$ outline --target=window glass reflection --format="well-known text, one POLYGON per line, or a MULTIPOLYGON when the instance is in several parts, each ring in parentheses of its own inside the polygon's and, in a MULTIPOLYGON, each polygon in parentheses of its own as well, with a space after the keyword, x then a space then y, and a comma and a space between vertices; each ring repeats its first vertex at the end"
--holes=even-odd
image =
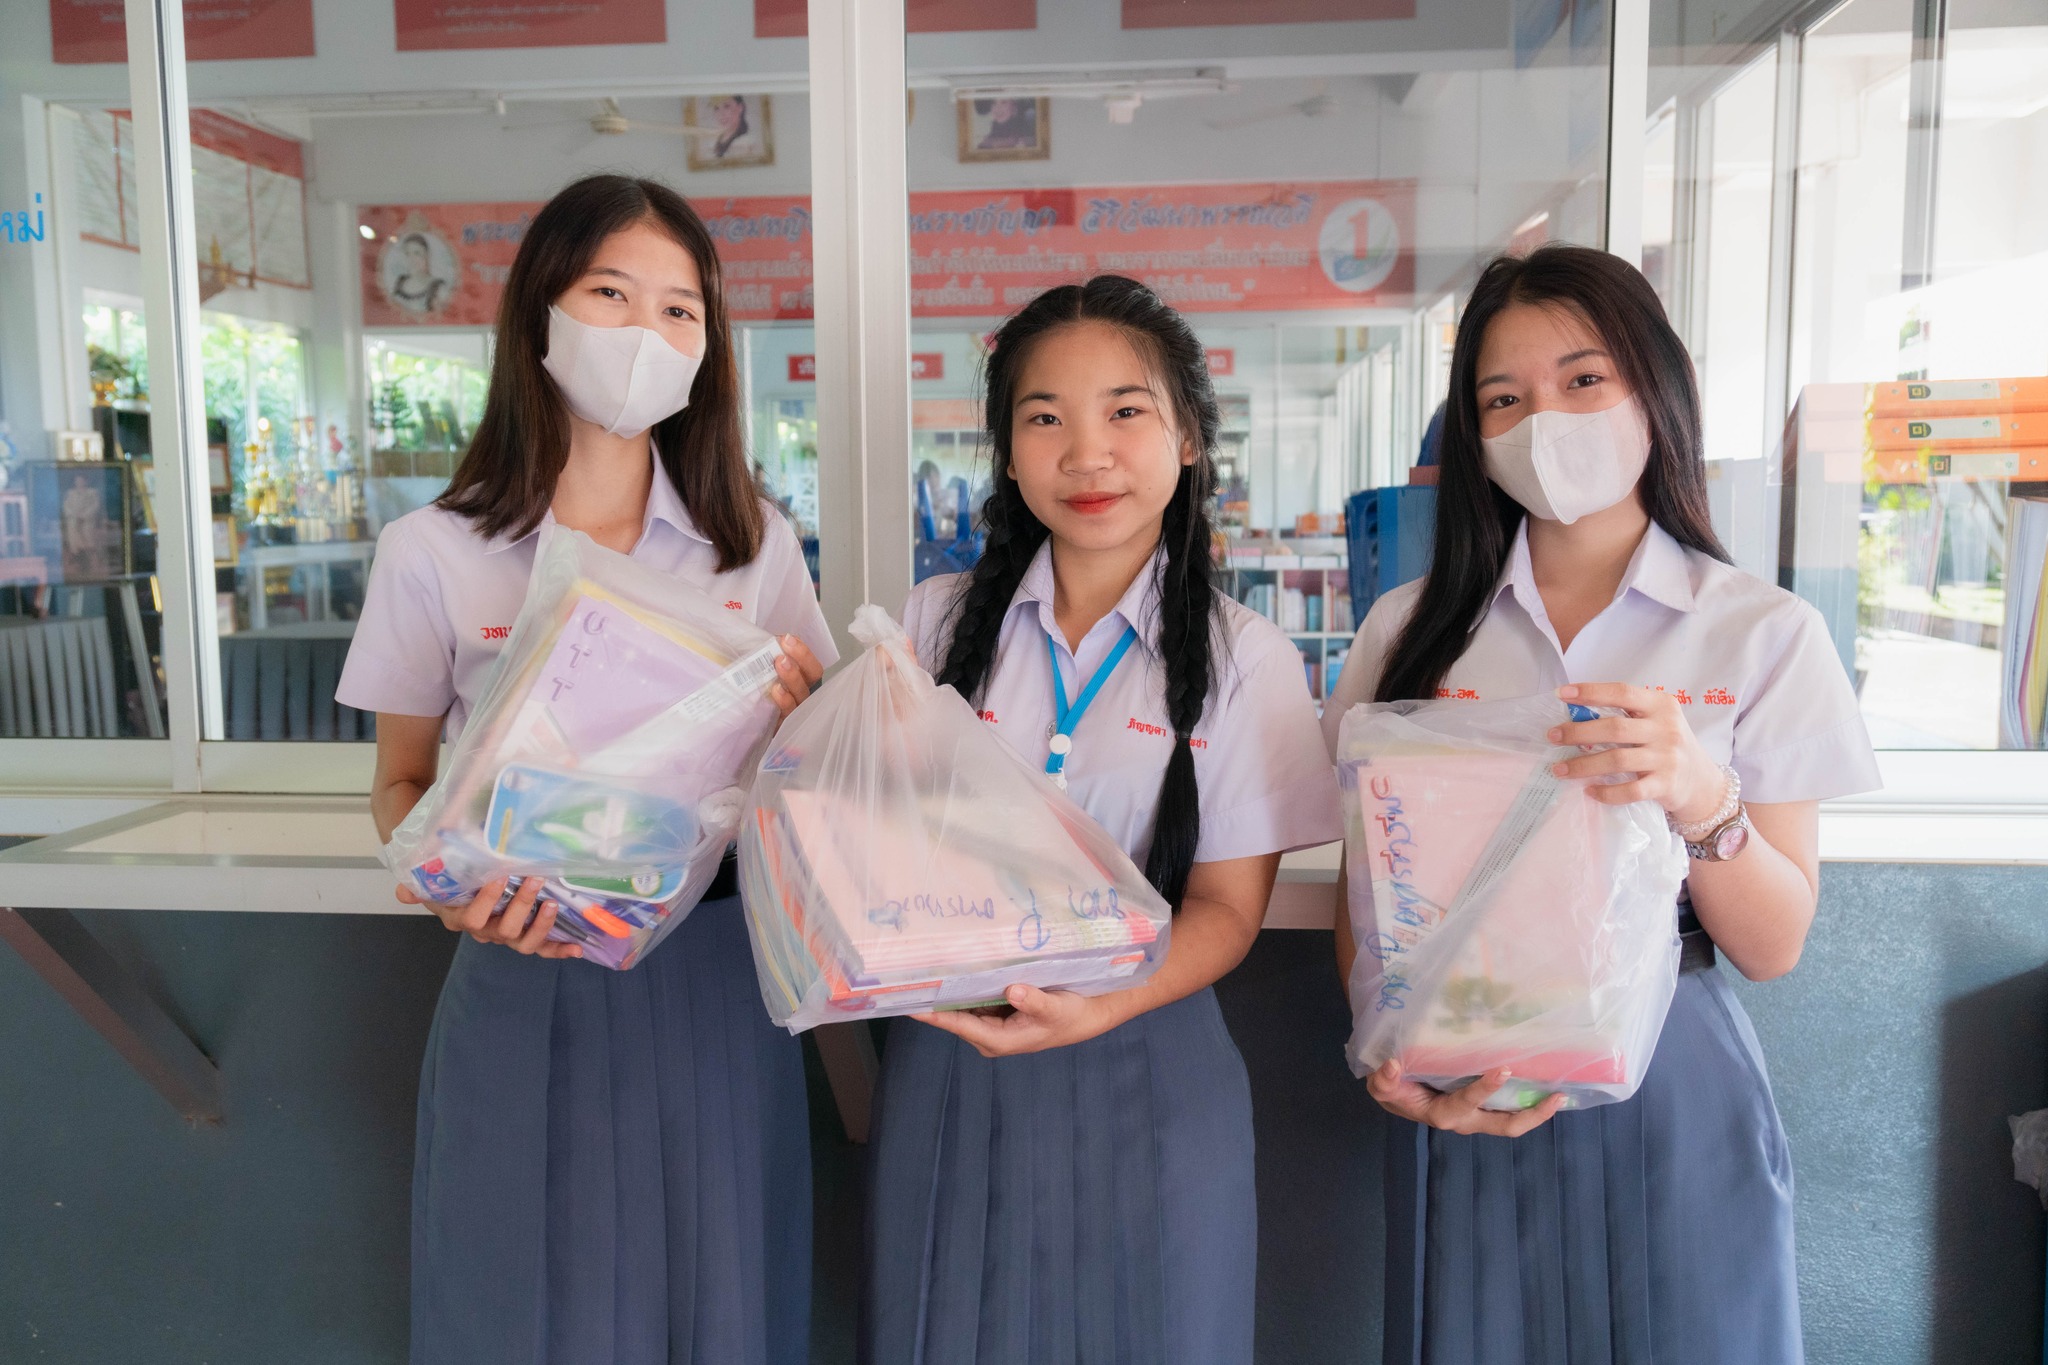
POLYGON ((1190 317, 1205 344, 1223 416, 1216 515, 1228 590, 1294 636, 1313 692, 1322 697, 1370 600, 1424 551, 1433 492, 1418 465, 1443 379, 1457 296, 1493 252, 1555 240, 1599 243, 1609 34, 1604 3, 1432 5, 1344 0, 1212 0, 1197 6, 1129 0, 1120 5, 1037 7, 1035 19, 988 32, 934 22, 911 36, 907 60, 915 96, 909 127, 914 453, 910 494, 918 578, 971 564, 979 544, 959 527, 986 494, 975 383, 980 341, 1006 315, 1049 286, 1106 271, 1137 276, 1190 317))
MULTIPOLYGON (((804 42, 758 32, 763 5, 737 0, 693 7, 687 23, 648 3, 498 6, 485 24, 445 7, 397 0, 394 29, 332 22, 342 7, 301 5, 319 24, 309 45, 261 15, 204 37, 232 48, 207 61, 190 31, 196 268, 202 297, 201 366, 212 479, 208 506, 196 510, 213 537, 215 572, 204 598, 219 638, 221 739, 369 740, 375 721, 333 701, 383 527, 441 495, 483 411, 500 290, 532 213, 561 186, 597 170, 649 176, 682 190, 718 234, 746 393, 750 452, 767 488, 798 526, 816 573, 817 468, 810 298, 807 54, 804 42)), ((96 125, 97 233, 119 237, 128 182, 123 123, 116 118, 96 125)), ((99 303, 139 309, 139 300, 106 297, 99 303)))
POLYGON ((157 578, 156 466, 149 433, 147 335, 140 297, 134 145, 122 45, 65 12, 52 32, 49 6, 10 5, 0 11, 0 227, 0 738, 151 738, 165 735, 161 586, 157 578))

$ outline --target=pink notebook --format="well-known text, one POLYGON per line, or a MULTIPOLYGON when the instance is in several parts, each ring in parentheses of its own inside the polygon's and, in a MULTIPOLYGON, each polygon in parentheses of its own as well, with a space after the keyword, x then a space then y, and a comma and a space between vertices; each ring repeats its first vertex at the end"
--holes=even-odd
POLYGON ((1518 1078, 1534 1081, 1621 1081, 1631 1060, 1621 1054, 1631 1031, 1601 1005, 1610 953, 1603 939, 1612 863, 1599 807, 1578 785, 1564 784, 1492 894, 1446 918, 1500 826, 1541 766, 1524 755, 1442 750, 1382 755, 1357 769, 1365 842, 1372 870, 1372 933, 1361 936, 1361 950, 1384 965, 1376 999, 1361 1004, 1401 1011, 1403 1065, 1418 1075, 1465 1076, 1510 1063, 1518 1078))

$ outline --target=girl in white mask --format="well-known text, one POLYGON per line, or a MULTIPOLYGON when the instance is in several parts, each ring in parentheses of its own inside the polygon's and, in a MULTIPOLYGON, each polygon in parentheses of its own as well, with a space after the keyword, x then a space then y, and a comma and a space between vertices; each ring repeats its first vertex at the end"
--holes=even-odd
MULTIPOLYGON (((1546 693, 1625 715, 1559 726, 1547 738, 1560 745, 1607 746, 1557 765, 1562 777, 1623 777, 1583 787, 1585 800, 1659 803, 1691 853, 1686 891, 1675 911, 1684 946, 1679 987, 1639 1092, 1626 1102, 1561 1114, 1556 1097, 1519 1114, 1479 1108, 1508 1078, 1492 1071, 1457 1093, 1436 1093, 1389 1064, 1367 1079, 1373 1096, 1398 1119, 1391 1137, 1386 1359, 1408 1362, 1686 1362, 1690 1365, 1791 1365, 1801 1359, 1789 1155, 1754 1033, 1715 963, 1720 955, 1752 981, 1781 976, 1796 964, 1817 905, 1818 800, 1879 785, 1868 739, 1829 626, 1804 601, 1731 567, 1709 521, 1698 394, 1690 361, 1645 279, 1618 258, 1579 247, 1493 261, 1476 284, 1455 344, 1444 430, 1435 545, 1429 575, 1380 598, 1361 627, 1323 721, 1332 742, 1345 709, 1358 701, 1461 696, 1495 699, 1546 693)), ((1348 983, 1355 949, 1340 913, 1338 953, 1348 983)))
MULTIPOLYGON (((502 885, 485 887, 466 907, 428 906, 460 940, 436 1012, 421 1081, 413 1206, 412 1358, 416 1365, 497 1365, 514 1360, 797 1364, 807 1358, 810 1243, 808 1134, 801 1048, 761 1011, 734 881, 726 870, 675 932, 630 972, 576 962, 578 947, 546 941, 556 907, 536 903, 537 877, 499 910, 502 885)), ((372 810, 383 838, 431 786, 443 733, 452 742, 484 688, 524 597, 538 542, 556 525, 573 527, 779 634, 787 654, 772 694, 785 714, 807 695, 834 653, 796 537, 755 486, 741 436, 739 386, 713 238, 679 194, 653 181, 598 175, 568 186, 533 217, 505 283, 487 405, 463 462, 440 500, 385 527, 338 697, 379 717, 372 810)))

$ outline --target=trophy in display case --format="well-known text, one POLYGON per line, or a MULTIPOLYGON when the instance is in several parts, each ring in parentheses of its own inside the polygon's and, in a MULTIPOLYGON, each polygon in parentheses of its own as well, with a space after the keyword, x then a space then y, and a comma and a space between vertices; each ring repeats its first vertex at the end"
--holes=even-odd
POLYGON ((245 445, 245 480, 244 501, 252 545, 290 544, 293 534, 286 507, 287 490, 275 462, 274 430, 268 418, 258 417, 254 438, 245 445))

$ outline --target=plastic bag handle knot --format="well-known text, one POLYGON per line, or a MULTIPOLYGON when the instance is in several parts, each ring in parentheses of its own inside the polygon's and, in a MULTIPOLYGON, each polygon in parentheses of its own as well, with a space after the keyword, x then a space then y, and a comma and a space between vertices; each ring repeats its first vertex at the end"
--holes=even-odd
POLYGON ((880 606, 871 603, 859 606, 849 627, 849 632, 864 648, 873 648, 887 644, 899 644, 907 647, 908 637, 900 625, 880 606))

